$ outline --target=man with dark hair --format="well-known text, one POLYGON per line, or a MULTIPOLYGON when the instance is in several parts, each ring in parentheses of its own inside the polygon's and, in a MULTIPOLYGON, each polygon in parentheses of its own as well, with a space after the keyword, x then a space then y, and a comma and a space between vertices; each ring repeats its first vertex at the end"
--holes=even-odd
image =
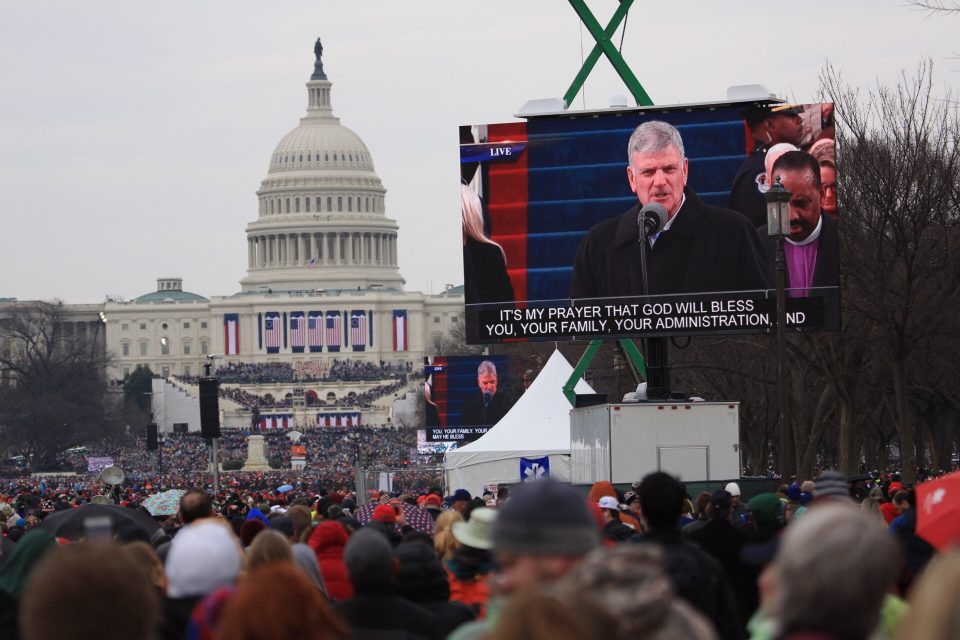
MULTIPOLYGON (((773 180, 779 179, 784 188, 791 193, 789 206, 790 216, 790 232, 784 243, 784 250, 787 266, 787 286, 790 297, 807 297, 814 287, 839 287, 839 243, 836 222, 829 216, 823 214, 821 208, 823 192, 819 163, 809 154, 802 151, 791 151, 780 156, 773 165, 773 180)), ((767 238, 767 250, 772 262, 776 247, 773 238, 767 238)), ((759 232, 766 238, 766 225, 759 232)))
POLYGON ((647 528, 647 532, 631 537, 630 542, 655 545, 663 551, 665 568, 673 583, 675 591, 709 619, 723 640, 744 638, 744 630, 733 592, 720 564, 708 554, 682 538, 678 524, 685 494, 684 485, 670 474, 656 471, 643 478, 638 488, 641 504, 641 512, 647 528))
POLYGON ((735 211, 707 205, 687 185, 689 163, 685 155, 683 141, 677 129, 665 121, 649 121, 637 126, 628 143, 627 179, 639 202, 623 214, 594 225, 579 245, 574 262, 569 296, 573 299, 643 295, 644 285, 638 219, 642 207, 652 203, 660 204, 666 212, 667 220, 656 236, 647 239, 646 258, 648 278, 647 287, 650 295, 767 289, 768 281, 762 245, 753 225, 743 216, 735 211))
POLYGON ((180 499, 179 518, 183 525, 187 525, 199 519, 212 517, 213 513, 212 501, 209 495, 202 491, 194 489, 186 492, 180 499))

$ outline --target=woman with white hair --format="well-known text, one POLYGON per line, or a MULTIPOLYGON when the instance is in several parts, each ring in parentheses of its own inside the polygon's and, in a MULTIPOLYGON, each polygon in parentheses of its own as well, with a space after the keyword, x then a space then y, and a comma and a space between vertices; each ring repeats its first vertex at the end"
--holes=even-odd
POLYGON ((465 288, 465 300, 466 304, 500 302, 513 302, 514 293, 506 268, 506 254, 502 247, 485 234, 482 204, 479 195, 468 185, 461 182, 461 199, 465 288))

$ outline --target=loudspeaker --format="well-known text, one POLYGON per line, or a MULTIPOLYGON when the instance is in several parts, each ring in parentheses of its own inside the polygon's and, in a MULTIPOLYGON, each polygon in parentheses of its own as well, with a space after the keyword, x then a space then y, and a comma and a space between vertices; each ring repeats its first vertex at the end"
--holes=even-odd
POLYGON ((147 424, 147 451, 154 451, 158 450, 158 426, 153 423, 147 424))
POLYGON ((219 407, 218 396, 219 380, 212 378, 202 378, 199 382, 199 396, 201 427, 201 433, 203 438, 207 439, 216 438, 220 438, 219 407))
POLYGON ((607 398, 606 394, 577 394, 575 397, 574 408, 580 408, 606 404, 607 402, 607 398))

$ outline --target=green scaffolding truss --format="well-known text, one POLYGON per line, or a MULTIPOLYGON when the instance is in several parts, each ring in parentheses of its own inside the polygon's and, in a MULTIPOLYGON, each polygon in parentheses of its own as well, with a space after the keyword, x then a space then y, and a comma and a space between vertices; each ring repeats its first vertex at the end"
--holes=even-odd
MULTIPOLYGON (((625 19, 634 0, 622 0, 604 30, 587 6, 585 0, 568 0, 595 41, 595 45, 583 63, 573 82, 563 97, 565 103, 568 107, 582 88, 586 79, 593 70, 601 55, 605 55, 633 96, 638 106, 652 106, 653 102, 611 41, 612 37, 625 19)), ((595 340, 590 342, 562 389, 571 406, 575 403, 575 387, 604 342, 600 340, 595 340)), ((621 339, 617 342, 637 373, 646 379, 646 368, 644 358, 632 340, 621 339)))

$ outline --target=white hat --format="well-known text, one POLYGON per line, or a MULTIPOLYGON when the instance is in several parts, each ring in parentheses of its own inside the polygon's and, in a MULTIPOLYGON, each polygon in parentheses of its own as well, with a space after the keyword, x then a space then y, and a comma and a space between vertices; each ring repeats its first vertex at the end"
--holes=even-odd
POLYGON ((609 496, 602 496, 598 502, 598 506, 602 509, 610 509, 619 510, 619 503, 616 497, 609 496))
POLYGON ((738 484, 734 482, 731 482, 726 485, 725 490, 732 496, 740 496, 741 492, 738 484))
POLYGON ((493 548, 492 528, 497 516, 497 511, 486 507, 472 509, 468 522, 455 522, 451 530, 455 539, 467 546, 479 549, 489 550, 493 548))
POLYGON ((236 580, 242 565, 242 553, 236 538, 226 524, 210 521, 201 521, 183 527, 171 541, 165 564, 165 572, 168 580, 167 595, 172 598, 203 596, 222 586, 229 585, 236 580))

